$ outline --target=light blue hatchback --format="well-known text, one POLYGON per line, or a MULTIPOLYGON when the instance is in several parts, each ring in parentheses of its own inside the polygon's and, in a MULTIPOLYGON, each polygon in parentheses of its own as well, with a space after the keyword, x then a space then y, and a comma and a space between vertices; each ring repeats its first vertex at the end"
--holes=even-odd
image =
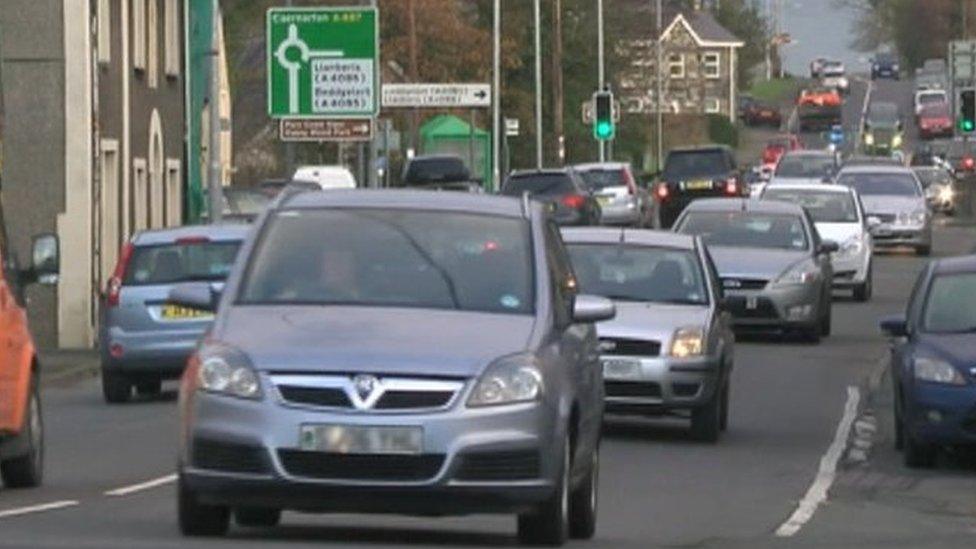
POLYGON ((99 339, 100 345, 103 393, 105 400, 110 403, 126 402, 130 397, 134 387, 140 395, 151 395, 160 392, 162 380, 179 378, 193 349, 212 322, 212 314, 166 303, 172 285, 184 282, 209 282, 219 290, 233 266, 238 250, 251 227, 243 225, 211 225, 185 227, 139 232, 122 248, 119 261, 102 297, 99 339))

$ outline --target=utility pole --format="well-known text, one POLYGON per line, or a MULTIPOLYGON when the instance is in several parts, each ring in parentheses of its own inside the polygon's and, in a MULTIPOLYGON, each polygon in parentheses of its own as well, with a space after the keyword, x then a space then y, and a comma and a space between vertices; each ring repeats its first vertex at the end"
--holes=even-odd
POLYGON ((221 142, 220 83, 220 69, 219 58, 220 54, 219 25, 221 15, 219 5, 219 0, 212 0, 212 49, 210 57, 211 88, 210 95, 210 145, 209 149, 210 161, 208 180, 209 217, 211 223, 217 224, 222 221, 223 200, 221 176, 222 168, 220 149, 221 142))
MULTIPOLYGON (((367 171, 366 184, 369 188, 375 188, 379 186, 376 167, 377 159, 377 149, 376 145, 377 135, 377 129, 376 127, 377 117, 371 115, 370 120, 372 137, 366 145, 367 150, 366 173, 367 171)), ((377 0, 366 0, 367 5, 375 9, 377 6, 377 0)), ((376 69, 382 74, 378 66, 376 69)))
POLYGON ((554 131, 556 138, 557 161, 559 165, 563 165, 566 157, 564 131, 564 100, 562 66, 563 49, 562 44, 562 27, 561 6, 562 0, 553 0, 553 64, 552 68, 553 78, 553 101, 554 131))
MULTIPOLYGON (((416 23, 416 0, 408 0, 408 23, 409 45, 410 64, 409 71, 410 78, 412 83, 419 83, 418 56, 417 34, 416 23)), ((418 109, 414 108, 411 113, 410 122, 410 148, 415 155, 418 147, 417 140, 418 142, 419 113, 418 109)))
POLYGON ((536 165, 537 169, 541 170, 543 166, 542 117, 542 75, 541 52, 541 23, 540 0, 534 0, 533 4, 534 20, 535 72, 535 109, 536 165))
MULTIPOLYGON (((604 46, 604 19, 603 0, 597 0, 598 46, 598 90, 603 91, 605 88, 605 69, 604 46)), ((606 143, 602 140, 597 141, 599 152, 599 162, 606 162, 606 143)))
MULTIPOLYGON (((284 144, 285 148, 285 177, 290 179, 294 173, 296 168, 296 143, 288 141, 284 144)), ((286 0, 285 4, 288 8, 293 6, 292 0, 286 0)), ((280 121, 276 123, 280 124, 280 121)))
POLYGON ((501 68, 500 56, 501 28, 501 0, 494 0, 493 13, 493 78, 492 101, 492 182, 492 190, 499 189, 501 185, 500 155, 501 131, 501 124, 500 120, 501 112, 500 76, 501 68))
POLYGON ((655 80, 656 86, 656 150, 655 167, 658 171, 661 169, 663 158, 663 49, 663 6, 662 0, 657 0, 656 5, 656 29, 657 35, 656 48, 656 76, 655 80))

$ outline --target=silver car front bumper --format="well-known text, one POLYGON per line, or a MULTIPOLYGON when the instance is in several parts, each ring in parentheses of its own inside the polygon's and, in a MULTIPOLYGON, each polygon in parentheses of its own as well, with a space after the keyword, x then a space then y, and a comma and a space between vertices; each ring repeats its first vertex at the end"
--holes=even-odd
POLYGON ((772 329, 811 328, 819 323, 821 312, 823 287, 819 284, 808 283, 778 286, 770 285, 761 290, 726 290, 726 297, 729 302, 734 329, 772 329))
POLYGON ((922 225, 904 225, 884 224, 874 227, 871 231, 873 242, 876 247, 886 247, 909 246, 915 247, 924 246, 931 246, 932 239, 931 230, 931 225, 927 223, 922 225))
POLYGON ((601 358, 604 365, 604 383, 606 390, 605 400, 607 413, 642 414, 664 413, 671 410, 690 409, 698 407, 710 400, 719 384, 721 372, 720 358, 710 356, 687 358, 659 357, 633 357, 617 355, 606 355, 601 358))

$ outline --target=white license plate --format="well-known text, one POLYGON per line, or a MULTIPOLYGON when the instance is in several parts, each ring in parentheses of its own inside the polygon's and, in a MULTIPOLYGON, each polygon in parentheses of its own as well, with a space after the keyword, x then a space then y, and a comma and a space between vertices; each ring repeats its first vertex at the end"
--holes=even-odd
POLYGON ((632 359, 603 359, 603 363, 604 377, 608 379, 635 379, 640 377, 641 373, 641 369, 640 362, 632 359))
POLYGON ((302 450, 342 454, 391 454, 414 455, 421 454, 423 450, 423 432, 421 427, 377 426, 357 426, 334 424, 308 424, 300 426, 299 445, 302 450))

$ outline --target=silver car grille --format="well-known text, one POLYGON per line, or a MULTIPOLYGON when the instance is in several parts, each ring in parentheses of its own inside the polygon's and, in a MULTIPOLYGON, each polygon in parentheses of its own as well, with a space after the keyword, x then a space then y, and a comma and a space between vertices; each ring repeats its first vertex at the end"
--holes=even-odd
POLYGON ((386 377, 367 374, 344 375, 274 374, 269 377, 282 403, 292 405, 355 411, 384 412, 407 411, 433 411, 449 408, 465 385, 462 380, 452 380, 421 378, 386 377))

